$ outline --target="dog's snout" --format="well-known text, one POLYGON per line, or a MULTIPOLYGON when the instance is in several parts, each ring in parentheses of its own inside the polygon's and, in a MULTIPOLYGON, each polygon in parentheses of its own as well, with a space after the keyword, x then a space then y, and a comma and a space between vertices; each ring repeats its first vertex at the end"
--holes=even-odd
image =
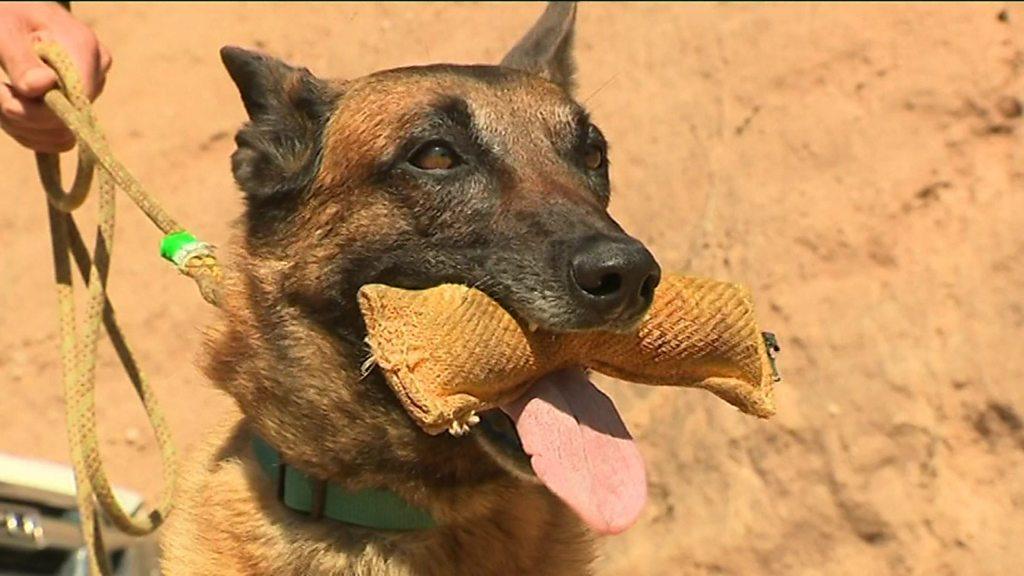
POLYGON ((628 237, 599 236, 589 239, 581 245, 571 260, 572 282, 585 305, 593 311, 612 319, 629 320, 645 311, 652 301, 655 289, 660 281, 661 269, 649 251, 640 242, 628 237))

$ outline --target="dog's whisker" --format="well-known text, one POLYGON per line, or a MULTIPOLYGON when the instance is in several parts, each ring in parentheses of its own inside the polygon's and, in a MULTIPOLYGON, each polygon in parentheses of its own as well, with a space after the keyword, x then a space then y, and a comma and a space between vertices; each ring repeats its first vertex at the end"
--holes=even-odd
POLYGON ((485 291, 490 288, 495 288, 497 285, 495 281, 488 276, 483 276, 473 283, 470 287, 478 290, 485 291))
POLYGON ((619 73, 615 73, 610 77, 600 86, 593 92, 584 99, 583 99, 582 103, 585 104, 589 103, 589 101, 603 90, 614 80, 619 76, 619 73))

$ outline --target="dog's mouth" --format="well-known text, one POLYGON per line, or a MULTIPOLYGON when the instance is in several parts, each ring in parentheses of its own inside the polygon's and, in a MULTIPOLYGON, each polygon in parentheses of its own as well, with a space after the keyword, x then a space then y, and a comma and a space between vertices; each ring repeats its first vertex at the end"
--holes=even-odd
POLYGON ((501 464, 517 475, 535 475, 547 488, 569 506, 595 531, 605 534, 621 533, 636 521, 646 501, 647 489, 644 461, 612 401, 592 384, 584 371, 579 369, 566 369, 546 375, 532 384, 521 397, 499 408, 482 413, 476 437, 485 450, 501 464))
POLYGON ((512 467, 512 472, 521 472, 534 477, 529 458, 524 449, 519 435, 511 418, 500 409, 492 409, 479 414, 480 418, 479 431, 483 434, 477 437, 485 442, 489 453, 497 459, 503 466, 512 467))
MULTIPOLYGON (((518 397, 493 409, 465 416, 480 419, 455 422, 449 432, 460 438, 470 431, 467 441, 474 441, 505 470, 523 480, 541 483, 568 506, 594 531, 603 534, 618 534, 633 525, 642 511, 647 499, 646 473, 643 458, 612 401, 590 381, 584 369, 577 367, 551 372, 526 385, 518 397)), ((567 332, 585 329, 612 331, 634 329, 640 317, 614 324, 604 319, 599 326, 568 327, 550 314, 528 314, 508 300, 508 294, 497 294, 493 290, 482 290, 511 315, 525 331, 567 332)), ((544 308, 533 301, 527 311, 544 308)))

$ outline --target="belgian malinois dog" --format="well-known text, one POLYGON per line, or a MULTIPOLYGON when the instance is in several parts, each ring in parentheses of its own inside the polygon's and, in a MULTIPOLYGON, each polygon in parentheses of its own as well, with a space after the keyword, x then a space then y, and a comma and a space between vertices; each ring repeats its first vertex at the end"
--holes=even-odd
POLYGON ((633 327, 648 309, 661 272, 650 252, 609 217, 609 164, 605 138, 573 96, 573 3, 553 3, 498 65, 428 65, 389 70, 352 80, 328 81, 264 55, 232 47, 222 49, 223 62, 238 88, 250 120, 237 133, 231 168, 247 202, 224 293, 222 319, 209 340, 206 374, 237 401, 241 415, 220 433, 197 468, 185 476, 179 505, 165 533, 164 571, 169 575, 334 575, 483 576, 588 574, 593 557, 592 534, 622 531, 633 521, 646 493, 643 463, 628 437, 606 438, 596 432, 618 417, 613 406, 580 373, 564 372, 542 379, 526 393, 549 400, 574 417, 547 425, 528 455, 519 439, 523 424, 501 410, 486 412, 467 435, 427 435, 413 423, 377 369, 361 370, 368 353, 356 292, 368 282, 415 289, 453 282, 480 288, 526 325, 557 331, 612 330, 633 327), (536 466, 537 452, 549 452, 544 469, 536 466))

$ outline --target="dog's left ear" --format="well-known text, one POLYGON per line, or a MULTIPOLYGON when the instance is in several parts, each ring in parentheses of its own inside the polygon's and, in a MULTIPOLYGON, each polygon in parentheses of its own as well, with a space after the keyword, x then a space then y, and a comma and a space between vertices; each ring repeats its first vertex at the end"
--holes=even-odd
POLYGON ((575 2, 552 1, 535 24, 501 61, 502 66, 519 69, 539 75, 563 87, 567 92, 572 93, 574 86, 575 61, 572 52, 576 6, 575 2))
POLYGON ((237 150, 232 154, 232 168, 236 181, 251 203, 310 186, 315 176, 321 145, 322 133, 337 96, 329 87, 306 69, 293 67, 281 61, 259 53, 229 46, 221 50, 222 60, 237 87, 250 120, 236 135, 237 150))

